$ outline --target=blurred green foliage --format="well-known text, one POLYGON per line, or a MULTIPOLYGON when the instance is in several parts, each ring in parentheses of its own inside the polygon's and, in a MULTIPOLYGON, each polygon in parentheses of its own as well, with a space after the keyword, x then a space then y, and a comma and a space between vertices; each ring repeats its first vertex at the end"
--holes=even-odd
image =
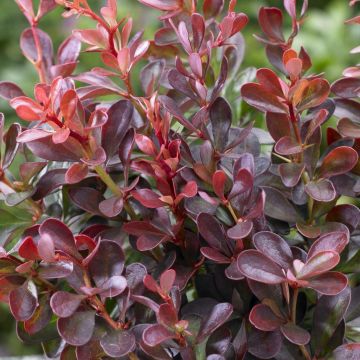
MULTIPOLYGON (((354 55, 350 55, 349 51, 360 43, 359 28, 354 26, 344 26, 344 20, 352 16, 347 0, 318 0, 311 1, 307 19, 295 43, 295 48, 299 48, 301 44, 307 49, 313 61, 313 73, 319 73, 324 72, 327 79, 333 81, 341 76, 342 70, 346 67, 354 64, 358 61, 354 55)), ((32 66, 22 57, 19 47, 19 38, 21 33, 27 26, 27 22, 18 9, 14 0, 0 0, 0 80, 7 80, 12 81, 20 85, 28 95, 32 94, 33 84, 37 82, 37 75, 32 66)), ((277 0, 239 0, 237 9, 249 15, 251 21, 243 33, 246 41, 246 50, 243 68, 250 66, 259 67, 269 66, 264 55, 264 48, 252 35, 260 32, 257 22, 257 11, 262 6, 278 6, 283 1, 277 0)), ((0 305, 0 357, 7 355, 22 355, 32 353, 39 353, 41 349, 22 345, 16 338, 15 323, 5 305, 0 305)), ((149 39, 160 24, 157 18, 158 13, 141 5, 135 0, 118 0, 120 16, 130 16, 134 18, 134 31, 145 29, 144 38, 149 39)), ((62 19, 60 7, 48 15, 42 20, 40 27, 52 36, 55 50, 76 25, 82 28, 91 28, 94 24, 88 19, 62 19)), ((100 65, 97 55, 90 55, 85 53, 81 55, 78 71, 100 65)), ((0 111, 5 113, 8 124, 17 120, 13 112, 4 101, 0 100, 0 111)), ((93 0, 88 2, 98 8, 105 0, 93 0)), ((134 75, 133 80, 137 89, 138 78, 134 75)), ((290 31, 290 24, 287 18, 286 23, 290 31)))

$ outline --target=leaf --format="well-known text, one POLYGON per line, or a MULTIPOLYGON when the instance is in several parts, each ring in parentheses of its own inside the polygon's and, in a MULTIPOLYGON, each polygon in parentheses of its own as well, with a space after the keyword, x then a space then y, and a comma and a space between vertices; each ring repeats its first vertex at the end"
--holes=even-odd
POLYGON ((305 168, 306 167, 302 164, 296 163, 284 163, 279 165, 279 172, 282 180, 285 186, 289 187, 293 187, 297 185, 305 168))
POLYGON ((281 326, 281 330, 282 334, 286 337, 286 339, 293 343, 297 345, 306 345, 310 340, 310 335, 307 331, 296 325, 292 323, 288 322, 287 324, 281 326))
POLYGON ((20 133, 21 131, 21 127, 18 123, 14 123, 12 124, 11 124, 4 137, 5 147, 5 149, 2 162, 2 167, 4 170, 8 168, 12 163, 16 155, 19 148, 19 144, 17 141, 17 137, 20 133))
POLYGON ((138 0, 145 5, 152 7, 158 10, 167 11, 172 11, 178 9, 179 5, 178 0, 138 0))
POLYGON ((197 223, 199 232, 204 239, 212 248, 220 250, 224 248, 222 244, 223 244, 223 239, 225 238, 225 234, 224 230, 216 219, 211 215, 207 213, 200 213, 197 218, 197 223))
POLYGON ((41 0, 40 3, 38 13, 38 15, 36 15, 40 18, 42 17, 51 11, 56 8, 57 4, 55 0, 41 0))
POLYGON ((243 85, 241 89, 241 95, 244 100, 250 105, 261 111, 265 112, 280 113, 288 113, 288 107, 274 94, 265 90, 263 86, 259 84, 253 83, 248 83, 243 85))
POLYGON ((100 344, 104 351, 108 356, 117 358, 126 356, 130 352, 135 351, 136 341, 134 335, 128 331, 124 330, 118 331, 112 331, 108 333, 100 339, 100 344))
POLYGON ((333 201, 336 197, 336 191, 331 181, 327 179, 321 179, 319 180, 311 181, 306 184, 305 186, 305 190, 308 195, 312 198, 317 201, 324 202, 329 202, 333 201))
POLYGON ((254 235, 253 239, 256 249, 263 253, 280 266, 284 269, 288 269, 292 266, 293 256, 290 248, 286 241, 283 238, 276 234, 268 231, 262 231, 254 235))
POLYGON ((69 189, 69 196, 73 203, 81 209, 91 214, 103 216, 99 209, 100 203, 105 200, 101 192, 93 188, 89 187, 78 187, 69 189))
POLYGON ((75 312, 72 316, 64 318, 59 318, 57 324, 58 329, 59 333, 64 340, 69 344, 75 346, 81 346, 87 343, 92 337, 95 325, 95 311, 81 311, 75 312))
POLYGON ((52 295, 50 301, 50 305, 53 311, 58 317, 62 318, 66 318, 74 314, 79 307, 82 301, 86 297, 77 294, 73 294, 65 291, 58 291, 52 295))
POLYGON ((294 137, 289 136, 285 136, 278 140, 276 144, 275 145, 275 150, 278 154, 283 155, 292 155, 300 153, 303 151, 303 147, 297 141, 294 137))
POLYGON ((31 318, 35 311, 38 304, 37 299, 32 288, 33 286, 31 282, 26 282, 25 284, 10 292, 9 297, 9 304, 11 312, 16 320, 21 321, 25 321, 31 318))
POLYGON ((124 254, 120 246, 116 242, 107 240, 99 240, 101 241, 97 251, 94 257, 90 260, 89 268, 91 275, 95 282, 98 287, 102 287, 103 284, 113 276, 121 276, 124 268, 124 260, 125 262, 124 254))
POLYGON ((260 25, 262 30, 269 39, 270 40, 275 43, 280 42, 280 43, 284 42, 284 37, 282 32, 282 28, 283 18, 281 10, 275 7, 261 7, 259 12, 258 19, 260 25))
POLYGON ((252 221, 243 221, 238 223, 233 227, 228 229, 227 234, 228 237, 235 240, 242 239, 248 236, 252 230, 253 229, 253 225, 252 221))
POLYGON ((360 126, 359 124, 354 122, 347 118, 343 118, 339 120, 338 125, 337 127, 339 132, 345 137, 358 138, 360 138, 360 126))
POLYGON ((263 187, 266 194, 265 210, 265 214, 270 217, 276 219, 291 223, 296 223, 298 218, 297 212, 293 206, 285 197, 280 191, 274 188, 268 187, 263 187))
POLYGON ((346 344, 336 348, 333 354, 335 358, 335 360, 356 360, 360 355, 360 344, 358 343, 349 343, 351 344, 346 344))
POLYGON ((300 82, 305 82, 306 85, 298 87, 293 96, 293 100, 299 112, 300 111, 318 106, 324 102, 327 98, 330 92, 330 87, 329 83, 325 80, 320 78, 316 78, 309 81, 307 80, 300 80, 300 82))
POLYGON ((245 250, 238 256, 237 262, 240 272, 245 276, 250 279, 261 282, 267 284, 279 284, 285 281, 285 276, 280 266, 275 263, 267 257, 258 251, 254 250, 245 250))
POLYGON ((345 98, 352 98, 357 97, 356 91, 358 91, 360 87, 360 79, 353 77, 347 77, 338 80, 333 83, 331 87, 331 91, 336 95, 345 98))
POLYGON ((315 290, 320 294, 329 295, 333 296, 338 294, 344 290, 348 284, 348 279, 344 274, 337 272, 333 271, 329 271, 314 278, 312 278, 307 286, 315 290))
POLYGON ((208 259, 220 264, 226 264, 230 263, 231 260, 227 257, 221 253, 217 250, 213 248, 209 247, 201 247, 200 250, 202 255, 208 259))
POLYGON ((323 251, 329 250, 338 252, 340 254, 344 249, 348 243, 349 239, 348 234, 341 232, 330 232, 319 237, 312 245, 309 250, 308 254, 308 258, 310 258, 316 254, 323 251))
POLYGON ((209 113, 210 120, 212 127, 212 131, 214 142, 214 148, 221 152, 224 150, 228 141, 228 136, 232 121, 232 114, 230 106, 224 98, 218 97, 213 103, 210 108, 209 113))
POLYGON ((67 261, 58 261, 54 263, 49 263, 47 264, 41 263, 38 272, 39 270, 39 276, 40 276, 45 279, 59 279, 64 278, 68 276, 72 273, 74 267, 73 262, 67 261))
POLYGON ((50 322, 52 316, 52 312, 50 307, 49 302, 48 296, 44 295, 40 300, 40 302, 32 317, 24 322, 24 329, 29 335, 33 335, 44 329, 50 322))
POLYGON ((121 197, 115 196, 108 199, 104 200, 100 203, 99 204, 99 208, 102 213, 106 216, 111 218, 116 216, 120 214, 123 208, 123 198, 121 197))
POLYGON ((358 161, 358 156, 357 152, 353 149, 349 147, 345 146, 340 146, 330 151, 325 157, 319 170, 319 176, 327 178, 337 175, 340 175, 351 171, 358 161))
POLYGON ((264 332, 253 328, 248 335, 248 340, 247 344, 249 353, 261 359, 271 359, 278 354, 281 348, 282 344, 282 336, 280 331, 268 332, 264 332))
POLYGON ((171 339, 175 336, 174 335, 170 330, 166 329, 163 325, 158 324, 152 325, 151 325, 145 329, 142 336, 142 340, 144 341, 146 345, 153 347, 158 345, 167 340, 171 339))
POLYGON ((266 305, 262 304, 257 304, 252 308, 249 316, 249 320, 253 326, 255 326, 258 330, 267 331, 273 331, 277 329, 284 324, 284 320, 274 314, 270 307, 266 305))
POLYGON ((201 342, 229 319, 233 311, 232 305, 228 303, 219 303, 213 307, 211 311, 206 318, 203 319, 201 326, 197 335, 197 342, 201 342))
POLYGON ((159 86, 159 82, 164 70, 165 64, 164 60, 160 59, 161 60, 156 60, 149 63, 141 70, 140 76, 141 86, 144 91, 146 96, 151 96, 158 87, 159 86))
POLYGON ((125 277, 121 276, 112 276, 102 284, 101 289, 101 296, 105 298, 106 297, 112 298, 117 296, 123 293, 127 286, 127 282, 125 277))
POLYGON ((60 250, 70 255, 75 257, 77 259, 82 259, 80 254, 78 252, 75 243, 74 237, 72 233, 68 227, 60 221, 51 217, 50 219, 45 220, 42 224, 39 229, 39 233, 42 238, 46 238, 51 240, 54 244, 56 249, 60 250))
POLYGON ((78 183, 84 179, 85 179, 88 174, 88 167, 86 164, 80 163, 75 163, 70 166, 66 172, 65 176, 65 180, 67 184, 74 184, 78 183))
POLYGON ((341 321, 344 317, 350 303, 351 293, 349 288, 347 288, 337 295, 333 296, 322 296, 319 300, 315 308, 311 343, 316 355, 320 355, 326 352, 326 350, 328 343, 341 321))
POLYGON ((295 276, 299 279, 308 279, 316 276, 326 272, 330 270, 336 266, 340 262, 340 257, 338 253, 334 251, 322 251, 315 254, 307 260, 301 271, 295 276))
POLYGON ((1 81, 0 84, 0 97, 8 101, 13 99, 14 98, 18 97, 25 96, 24 92, 22 90, 19 86, 14 83, 5 81, 1 81))
POLYGON ((114 104, 110 107, 107 113, 108 119, 106 123, 102 129, 102 145, 108 157, 108 159, 115 154, 118 150, 119 146, 127 131, 131 123, 132 118, 134 110, 133 106, 130 101, 126 100, 120 100, 114 104))
POLYGON ((350 204, 341 204, 334 207, 326 216, 326 220, 332 222, 337 222, 345 224, 349 228, 350 232, 351 232, 358 227, 360 220, 360 210, 357 206, 350 204))
POLYGON ((153 191, 149 189, 140 189, 131 192, 131 195, 144 206, 148 208, 157 208, 162 207, 166 205, 163 201, 160 200, 160 196, 153 191))

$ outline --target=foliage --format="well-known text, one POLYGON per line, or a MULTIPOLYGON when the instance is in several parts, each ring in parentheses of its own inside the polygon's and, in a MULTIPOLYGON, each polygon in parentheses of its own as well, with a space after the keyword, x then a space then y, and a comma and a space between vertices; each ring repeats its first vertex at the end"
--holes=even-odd
MULTIPOLYGON (((132 18, 118 19, 117 0, 108 0, 106 5, 95 11, 86 0, 41 0, 38 5, 29 0, 15 0, 30 25, 21 33, 20 48, 40 76, 32 97, 25 94, 21 86, 9 81, 0 82, 0 96, 7 101, 22 123, 13 123, 5 130, 3 114, 0 118, 2 146, 0 184, 1 198, 0 300, 8 304, 17 324, 17 335, 23 342, 41 344, 47 358, 78 359, 128 358, 133 359, 348 359, 360 357, 360 345, 356 329, 359 319, 358 232, 360 213, 356 203, 359 192, 360 84, 358 66, 347 68, 342 77, 331 85, 321 74, 312 73, 312 58, 303 46, 296 50, 293 44, 306 17, 307 1, 283 0, 285 11, 275 7, 260 7, 258 16, 259 30, 256 39, 264 45, 267 57, 273 68, 241 69, 244 50, 243 30, 248 24, 248 15, 236 11, 236 0, 225 2, 221 0, 139 0, 141 4, 161 12, 162 27, 157 30, 153 40, 143 40, 143 32, 134 33, 132 18), (76 30, 55 49, 50 36, 38 27, 44 16, 61 6, 65 18, 84 17, 95 24, 90 28, 76 30), (83 71, 78 66, 81 48, 92 57, 100 58, 102 65, 83 71), (265 114, 266 131, 256 126, 250 118, 255 111, 265 114), (285 35, 284 13, 291 22, 290 35, 285 35), (133 76, 140 73, 141 90, 134 87, 133 76), (21 163, 15 174, 9 169, 15 160, 21 163), (337 119, 336 128, 328 127, 329 118, 337 119), (325 129, 327 148, 320 146, 325 129)), ((358 15, 346 23, 360 24, 358 15)))

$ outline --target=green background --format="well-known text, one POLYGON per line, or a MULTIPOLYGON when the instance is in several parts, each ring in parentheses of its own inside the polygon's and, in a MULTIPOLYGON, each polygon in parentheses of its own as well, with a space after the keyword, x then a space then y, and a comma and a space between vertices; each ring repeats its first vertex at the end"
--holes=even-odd
MULTIPOLYGON (((358 60, 357 55, 350 55, 349 51, 360 43, 360 32, 357 26, 344 26, 344 20, 353 16, 354 9, 348 8, 348 0, 309 0, 310 5, 307 19, 295 43, 295 48, 303 45, 311 56, 313 63, 313 73, 324 72, 327 79, 333 81, 340 77, 344 68, 356 64, 358 60)), ((0 0, 0 81, 6 80, 15 82, 20 85, 28 95, 32 96, 33 84, 37 82, 37 75, 32 66, 22 57, 19 47, 19 38, 21 33, 27 26, 26 20, 17 8, 14 0, 0 0)), ((246 13, 250 18, 250 23, 243 32, 246 42, 246 51, 243 68, 250 66, 260 67, 269 66, 264 55, 263 46, 257 42, 252 34, 260 32, 257 23, 257 13, 259 8, 264 5, 279 6, 283 1, 238 0, 238 10, 246 13)), ((16 339, 15 324, 5 305, 0 304, 0 357, 7 355, 39 354, 40 349, 23 345, 16 339)), ((160 24, 157 19, 158 13, 141 5, 135 0, 119 0, 119 17, 130 16, 134 18, 134 31, 145 29, 144 39, 151 39, 154 32, 160 24)), ((53 38, 55 50, 64 38, 70 34, 72 27, 77 26, 84 28, 94 26, 89 19, 80 19, 78 25, 75 19, 62 20, 61 9, 57 9, 45 17, 39 26, 53 38)), ((81 65, 77 70, 88 69, 100 65, 97 55, 82 54, 80 59, 81 65)), ((18 120, 5 101, 0 100, 0 111, 5 113, 7 124, 18 120)), ((105 1, 95 0, 89 2, 98 6, 105 1)), ((135 83, 139 79, 134 78, 135 83)))

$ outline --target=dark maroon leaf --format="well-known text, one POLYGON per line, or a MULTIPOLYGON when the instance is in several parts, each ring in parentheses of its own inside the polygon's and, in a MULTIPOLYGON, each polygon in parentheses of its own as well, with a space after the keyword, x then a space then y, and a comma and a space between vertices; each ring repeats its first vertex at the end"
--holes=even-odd
POLYGON ((98 249, 95 255, 90 262, 89 267, 92 276, 95 282, 98 287, 102 287, 103 284, 113 276, 121 276, 124 268, 124 254, 120 246, 116 243, 114 241, 102 240, 98 249))
POLYGON ((45 279, 57 279, 64 278, 68 276, 72 273, 73 269, 73 263, 69 261, 58 261, 55 263, 41 263, 38 271, 40 276, 45 279))
POLYGON ((17 141, 17 136, 19 135, 21 131, 21 127, 19 124, 15 123, 11 124, 4 137, 5 147, 5 149, 2 164, 3 169, 7 169, 12 163, 14 159, 19 147, 19 143, 17 141))
POLYGON ((245 276, 253 280, 268 284, 278 284, 282 283, 285 279, 285 275, 280 266, 272 261, 267 257, 258 251, 254 250, 246 250, 240 254, 237 261, 240 272, 245 276))
POLYGON ((234 239, 242 239, 249 235, 253 228, 253 224, 252 221, 245 221, 237 223, 233 228, 228 229, 227 234, 229 238, 234 239))
POLYGON ((330 272, 325 273, 313 278, 309 282, 308 287, 312 288, 321 294, 334 296, 338 294, 344 290, 348 284, 348 279, 344 274, 337 272, 330 271, 330 272))
POLYGON ((258 330, 267 331, 273 331, 277 329, 284 324, 284 320, 274 314, 270 307, 266 305, 262 304, 256 304, 252 309, 249 316, 249 320, 253 326, 255 326, 258 330))
POLYGON ((264 332, 253 328, 248 336, 248 351, 253 355, 261 359, 271 359, 279 352, 282 345, 282 336, 280 331, 268 332, 264 332))
POLYGON ((59 291, 54 293, 50 300, 50 304, 53 311, 58 317, 62 318, 66 318, 74 314, 80 305, 82 301, 85 297, 84 296, 71 293, 63 291, 59 291))
POLYGON ((270 258, 284 269, 287 269, 292 266, 293 256, 290 248, 286 241, 283 238, 276 234, 268 231, 264 231, 258 233, 253 236, 253 241, 257 250, 258 250, 270 258))
POLYGON ((350 302, 351 293, 349 288, 347 288, 336 296, 322 296, 317 303, 314 314, 314 326, 312 330, 312 346, 316 355, 321 355, 323 351, 327 346, 338 325, 345 315, 350 302))
POLYGON ((321 166, 319 170, 319 176, 327 178, 345 173, 350 171, 356 164, 358 160, 358 156, 355 150, 349 147, 344 146, 340 146, 330 151, 324 159, 321 166))
POLYGON ((54 244, 55 248, 78 259, 82 259, 76 248, 75 243, 74 237, 72 233, 67 226, 60 221, 56 219, 46 219, 42 224, 39 229, 39 233, 42 238, 50 239, 54 244))
POLYGON ((225 99, 218 97, 214 102, 210 108, 209 113, 213 136, 215 149, 222 151, 225 147, 227 143, 229 130, 232 122, 232 114, 231 109, 229 105, 225 99))
POLYGON ((157 324, 155 325, 151 325, 147 328, 145 330, 143 333, 143 340, 147 345, 152 347, 161 344, 161 343, 174 337, 174 334, 163 326, 164 325, 157 324))
POLYGON ((335 251, 341 253, 349 242, 349 238, 347 234, 343 232, 330 232, 330 233, 320 236, 312 245, 309 250, 308 254, 308 258, 309 258, 318 253, 324 251, 328 250, 335 251))
POLYGON ((38 304, 36 294, 35 285, 31 282, 26 282, 25 284, 10 292, 9 299, 9 303, 11 312, 16 320, 21 321, 25 321, 30 319, 34 313, 38 304))
POLYGON ((261 111, 265 112, 280 113, 288 113, 288 107, 274 94, 264 89, 262 85, 254 83, 249 83, 244 85, 241 89, 241 95, 246 102, 250 105, 256 108, 261 111))
POLYGON ((80 187, 78 188, 73 188, 69 190, 69 195, 74 204, 80 208, 92 214, 98 215, 102 215, 99 208, 100 203, 105 200, 101 192, 95 189, 88 187, 80 187))
POLYGON ((205 319, 203 319, 202 323, 197 336, 197 341, 201 342, 223 324, 226 322, 233 312, 233 308, 231 304, 227 303, 219 303, 213 307, 211 311, 205 319))
POLYGON ((305 168, 306 167, 302 164, 296 163, 284 163, 279 165, 279 172, 282 180, 285 186, 289 187, 293 187, 297 185, 305 168))
POLYGON ((58 329, 59 333, 64 340, 69 344, 75 346, 80 346, 86 344, 92 337, 95 325, 95 311, 80 311, 75 313, 69 317, 63 318, 59 318, 57 324, 58 329))
POLYGON ((296 325, 292 323, 288 322, 287 324, 281 326, 281 331, 284 336, 291 342, 298 345, 306 345, 310 340, 310 335, 307 331, 296 325))
POLYGON ((45 295, 40 299, 39 304, 32 317, 24 322, 24 328, 29 335, 35 334, 44 329, 49 323, 51 319, 52 315, 51 307, 50 306, 48 297, 45 295))
POLYGON ((289 136, 285 136, 278 140, 275 146, 275 150, 278 154, 283 155, 292 155, 297 154, 302 152, 303 150, 302 146, 293 137, 289 136))
POLYGON ((130 101, 124 100, 120 100, 111 106, 107 113, 108 119, 106 123, 102 129, 102 145, 108 157, 109 158, 117 152, 120 144, 126 133, 131 123, 132 118, 134 113, 133 106, 130 101))

